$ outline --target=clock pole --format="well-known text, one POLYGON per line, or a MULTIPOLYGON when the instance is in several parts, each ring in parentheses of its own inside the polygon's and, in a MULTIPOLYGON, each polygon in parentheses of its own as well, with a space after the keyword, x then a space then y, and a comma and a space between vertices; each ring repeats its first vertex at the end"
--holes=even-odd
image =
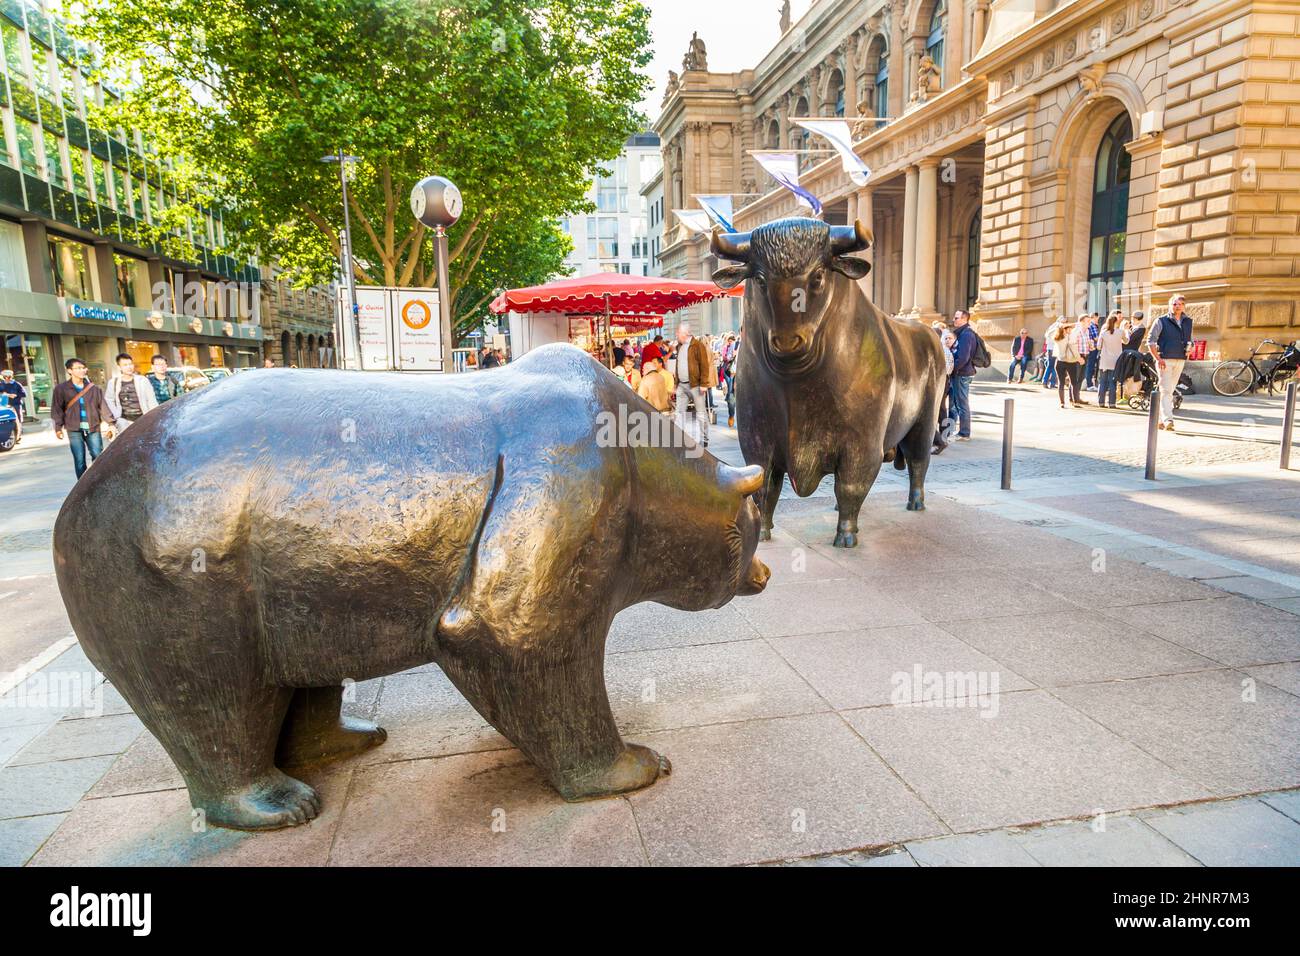
POLYGON ((411 192, 411 211, 417 220, 434 231, 441 337, 442 366, 444 372, 454 372, 451 324, 451 300, 449 276, 449 244, 446 230, 458 220, 462 211, 462 198, 456 185, 444 177, 430 176, 418 182, 411 192))
POLYGON ((452 363, 451 312, 451 296, 449 290, 448 264, 449 256, 448 237, 444 226, 438 224, 435 228, 435 247, 438 289, 438 298, 441 328, 443 371, 448 372, 454 371, 452 363))

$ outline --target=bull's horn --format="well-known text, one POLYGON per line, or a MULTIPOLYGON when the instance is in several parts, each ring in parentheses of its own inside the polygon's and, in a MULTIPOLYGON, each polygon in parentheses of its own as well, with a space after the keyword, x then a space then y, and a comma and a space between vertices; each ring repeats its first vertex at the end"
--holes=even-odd
POLYGON ((845 255, 864 250, 870 247, 873 238, 871 231, 855 219, 853 226, 830 226, 831 255, 845 255))
POLYGON ((736 261, 747 261, 750 250, 750 233, 725 233, 716 229, 711 235, 711 250, 716 256, 736 261))
POLYGON ((764 479, 764 472, 761 466, 753 465, 738 468, 724 465, 720 467, 722 487, 742 496, 752 495, 763 487, 764 479))

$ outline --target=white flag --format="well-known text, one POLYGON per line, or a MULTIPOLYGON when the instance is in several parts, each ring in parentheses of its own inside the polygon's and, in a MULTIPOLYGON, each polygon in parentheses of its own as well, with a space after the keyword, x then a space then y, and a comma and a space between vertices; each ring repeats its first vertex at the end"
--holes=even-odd
POLYGON ((677 209, 672 211, 684 226, 693 233, 707 233, 711 231, 711 224, 708 214, 703 210, 677 209))
POLYGON ((753 154, 761 166, 781 185, 792 192, 818 216, 822 211, 822 204, 814 195, 799 185, 798 160, 796 153, 754 152, 753 154))
POLYGON ((724 195, 696 195, 695 198, 713 221, 719 224, 729 233, 735 231, 731 223, 733 214, 732 199, 730 194, 724 195))
POLYGON ((848 173, 852 182, 860 187, 866 184, 871 172, 864 162, 857 156, 853 149, 849 123, 844 120, 797 120, 796 125, 824 138, 831 144, 841 157, 843 170, 848 173))

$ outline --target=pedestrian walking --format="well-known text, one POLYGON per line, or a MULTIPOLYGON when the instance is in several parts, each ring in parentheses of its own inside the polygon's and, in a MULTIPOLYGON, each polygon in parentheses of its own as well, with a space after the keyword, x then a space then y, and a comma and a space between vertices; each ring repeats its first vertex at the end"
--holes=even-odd
POLYGON ((88 369, 86 363, 74 356, 64 363, 70 377, 55 387, 51 397, 51 419, 56 438, 62 441, 66 431, 73 460, 76 477, 80 478, 87 468, 87 453, 92 462, 103 450, 102 425, 109 425, 108 432, 112 438, 111 423, 115 420, 113 411, 108 405, 104 392, 86 377, 88 369))
MULTIPOLYGON (((1061 409, 1066 407, 1066 387, 1068 381, 1071 405, 1076 407, 1083 404, 1079 392, 1083 361, 1079 348, 1079 341, 1075 324, 1065 321, 1063 316, 1054 333, 1058 395, 1061 409)), ((1079 324, 1083 324, 1086 320, 1082 317, 1079 324)))
POLYGON ((1056 365, 1056 358, 1057 344, 1061 339, 1057 336, 1065 317, 1061 316, 1055 319, 1045 332, 1045 347, 1046 363, 1041 382, 1044 388, 1051 388, 1057 384, 1058 376, 1056 365))
POLYGON ((977 335, 969 323, 969 314, 963 310, 956 310, 953 321, 955 337, 953 367, 951 379, 951 414, 958 424, 957 441, 969 441, 971 437, 970 385, 976 371, 973 361, 975 356, 977 335))
POLYGON ((181 387, 168 376, 168 364, 164 356, 156 355, 151 358, 151 372, 145 376, 148 382, 152 386, 157 403, 161 404, 181 394, 181 387))
POLYGON ((1161 411, 1160 428, 1174 432, 1173 397, 1185 364, 1193 333, 1191 317, 1186 314, 1184 296, 1176 294, 1170 298, 1167 312, 1153 321, 1146 338, 1147 344, 1158 370, 1161 411))
POLYGON ((120 432, 136 421, 146 413, 156 407, 158 403, 153 390, 142 377, 136 376, 133 358, 127 353, 120 353, 117 357, 118 372, 110 379, 104 392, 106 401, 113 414, 113 424, 120 432))
POLYGON ((1034 340, 1028 333, 1027 329, 1022 328, 1018 336, 1012 343, 1012 362, 1008 372, 1007 382, 1011 384, 1013 375, 1019 367, 1019 376, 1017 384, 1023 384, 1025 373, 1034 354, 1034 340))
POLYGON ((1098 359, 1099 375, 1098 402, 1100 407, 1115 408, 1117 387, 1116 366, 1124 348, 1124 335, 1120 329, 1121 321, 1120 316, 1117 311, 1109 317, 1104 330, 1100 333, 1098 341, 1098 359))
POLYGON ((21 442, 22 436, 22 427, 25 415, 25 405, 26 391, 22 384, 16 380, 12 369, 4 368, 0 373, 0 401, 7 400, 8 405, 13 409, 16 415, 14 444, 21 442))
POLYGON ((705 447, 709 445, 708 434, 709 419, 707 412, 706 392, 709 384, 711 364, 707 347, 704 342, 691 334, 689 323, 681 322, 677 330, 677 347, 673 358, 676 381, 676 396, 677 412, 684 431, 691 431, 687 427, 688 415, 692 415, 701 444, 705 447))
MULTIPOLYGON (((1093 313, 1083 325, 1086 333, 1086 351, 1081 352, 1084 359, 1084 367, 1085 389, 1094 391, 1097 387, 1097 373, 1100 357, 1098 347, 1100 332, 1100 323, 1096 313, 1093 313)), ((1081 342, 1085 338, 1081 333, 1081 342)))

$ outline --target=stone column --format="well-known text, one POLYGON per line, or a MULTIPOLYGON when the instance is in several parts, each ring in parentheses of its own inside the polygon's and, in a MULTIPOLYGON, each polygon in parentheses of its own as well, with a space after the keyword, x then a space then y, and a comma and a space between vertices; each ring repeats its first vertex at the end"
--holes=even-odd
POLYGON ((852 195, 856 200, 855 219, 863 224, 873 237, 872 244, 864 254, 864 258, 872 264, 872 269, 867 276, 858 281, 860 287, 869 300, 874 302, 876 298, 874 293, 876 274, 875 238, 872 190, 864 187, 852 195))
POLYGON ((986 36, 989 16, 989 0, 977 0, 974 23, 974 35, 972 39, 971 54, 971 59, 978 53, 986 36))
POLYGON ((905 186, 902 255, 902 274, 899 313, 910 313, 915 305, 915 277, 917 230, 918 169, 914 166, 908 166, 905 173, 905 186))
POLYGON ((867 254, 866 258, 875 265, 874 251, 875 245, 875 234, 873 196, 873 190, 868 187, 864 187, 856 193, 857 199, 856 216, 873 236, 873 243, 867 254))
POLYGON ((937 315, 936 300, 937 219, 938 179, 938 158, 926 157, 918 162, 919 169, 916 210, 915 253, 916 262, 914 268, 915 286, 914 305, 921 319, 928 322, 937 315))

